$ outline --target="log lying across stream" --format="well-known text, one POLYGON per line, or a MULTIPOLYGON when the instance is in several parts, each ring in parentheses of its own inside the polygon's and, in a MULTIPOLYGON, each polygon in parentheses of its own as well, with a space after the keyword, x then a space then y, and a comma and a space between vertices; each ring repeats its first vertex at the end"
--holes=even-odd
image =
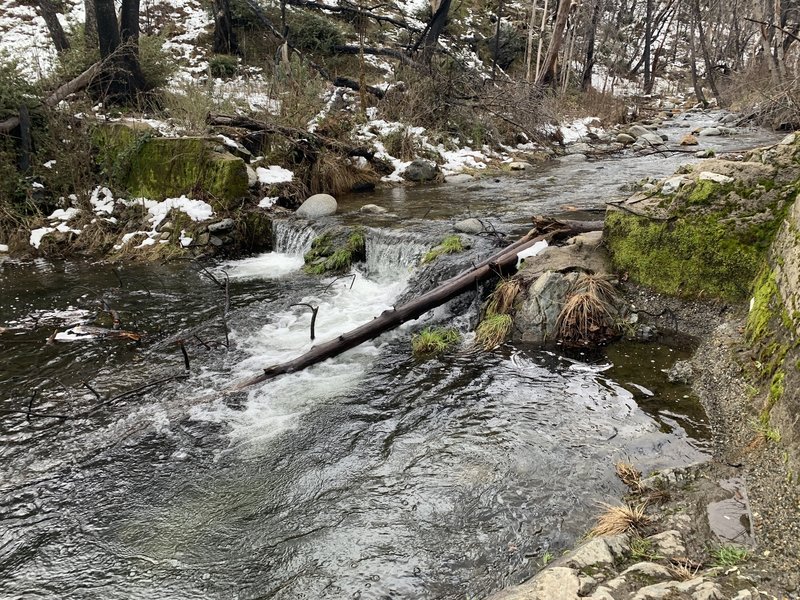
POLYGON ((573 233, 572 229, 550 221, 551 226, 557 227, 546 233, 540 233, 543 229, 534 229, 516 242, 506 247, 470 269, 444 282, 432 290, 404 304, 385 311, 371 321, 324 343, 314 346, 306 353, 290 361, 265 368, 263 373, 238 383, 229 391, 236 391, 265 382, 279 375, 295 372, 338 355, 363 343, 377 337, 383 333, 419 316, 468 290, 473 289, 477 283, 516 268, 518 253, 538 242, 544 240, 549 242, 555 239, 573 233))

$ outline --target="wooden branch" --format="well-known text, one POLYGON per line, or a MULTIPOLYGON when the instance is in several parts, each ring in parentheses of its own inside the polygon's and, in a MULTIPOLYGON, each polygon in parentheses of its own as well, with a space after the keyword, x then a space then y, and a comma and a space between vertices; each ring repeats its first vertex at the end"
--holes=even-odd
MULTIPOLYGON (((104 61, 99 61, 73 79, 57 88, 53 93, 44 100, 43 105, 49 107, 54 107, 62 100, 66 98, 70 95, 87 87, 100 71, 104 61)), ((19 126, 20 122, 19 117, 12 117, 0 122, 0 134, 5 133, 9 133, 19 126)))
POLYGON ((792 39, 796 41, 800 41, 800 37, 797 36, 790 31, 782 27, 768 22, 745 17, 741 17, 745 20, 757 24, 781 31, 783 33, 792 39))
POLYGON ((409 66, 422 70, 425 66, 419 63, 400 50, 389 48, 381 48, 367 47, 359 48, 359 46, 347 45, 338 45, 333 47, 333 51, 338 54, 358 55, 360 51, 367 55, 385 56, 396 59, 409 66))
POLYGON ((389 16, 382 15, 378 15, 370 11, 344 5, 338 5, 338 6, 319 3, 308 0, 288 0, 287 4, 298 7, 307 8, 324 12, 345 14, 368 18, 374 20, 379 23, 384 22, 415 32, 419 31, 419 29, 408 23, 389 16))
POLYGON ((570 231, 565 228, 559 227, 545 234, 536 236, 537 230, 533 230, 524 237, 465 272, 444 282, 434 289, 403 305, 386 311, 368 323, 312 348, 306 353, 290 361, 266 368, 263 373, 238 383, 229 391, 236 391, 262 383, 279 375, 297 371, 336 356, 392 329, 407 321, 414 319, 466 291, 470 290, 479 282, 503 272, 516 268, 518 253, 523 250, 542 240, 551 240, 570 231))
POLYGON ((207 121, 211 126, 238 127, 254 131, 280 135, 294 141, 305 141, 317 148, 325 148, 351 156, 361 156, 369 160, 374 158, 376 152, 366 147, 353 147, 315 133, 300 129, 288 127, 256 120, 245 116, 238 116, 219 114, 209 114, 207 121))

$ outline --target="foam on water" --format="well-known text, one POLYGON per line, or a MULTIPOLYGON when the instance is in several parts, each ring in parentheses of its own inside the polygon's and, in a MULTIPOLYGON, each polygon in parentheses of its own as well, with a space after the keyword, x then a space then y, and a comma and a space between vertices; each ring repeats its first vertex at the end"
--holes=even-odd
POLYGON ((270 252, 243 259, 226 262, 220 265, 216 271, 227 273, 231 279, 245 280, 258 279, 274 279, 282 277, 297 271, 304 265, 303 256, 276 252, 270 252))

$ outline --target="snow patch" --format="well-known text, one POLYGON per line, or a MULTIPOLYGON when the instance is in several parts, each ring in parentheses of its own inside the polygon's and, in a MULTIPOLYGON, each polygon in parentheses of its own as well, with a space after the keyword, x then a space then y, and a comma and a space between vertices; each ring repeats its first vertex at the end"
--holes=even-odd
POLYGON ((259 182, 263 184, 273 184, 284 183, 292 181, 294 176, 291 171, 279 166, 271 165, 266 168, 262 167, 257 167, 256 172, 259 182))

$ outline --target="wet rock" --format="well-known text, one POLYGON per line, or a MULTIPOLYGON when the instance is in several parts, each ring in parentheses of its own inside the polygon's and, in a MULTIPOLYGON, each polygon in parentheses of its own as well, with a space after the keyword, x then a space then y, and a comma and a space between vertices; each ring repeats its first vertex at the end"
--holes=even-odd
POLYGON ((383 214, 389 212, 386 208, 379 206, 375 204, 366 204, 359 209, 361 213, 374 214, 383 214))
POLYGON ((661 191, 662 194, 669 195, 673 194, 684 185, 690 181, 689 179, 681 175, 677 175, 669 178, 665 180, 662 186, 661 191))
POLYGON ((672 576, 669 570, 664 566, 651 562, 639 562, 629 567, 622 572, 620 577, 625 578, 626 576, 633 575, 642 576, 653 579, 671 579, 672 576))
POLYGON ((708 127, 701 129, 698 133, 698 135, 703 137, 712 136, 719 136, 723 133, 721 128, 717 127, 708 127))
POLYGON ((526 342, 541 343, 555 340, 557 320, 569 290, 578 277, 576 273, 565 274, 552 271, 547 271, 536 279, 534 283, 528 290, 527 297, 514 315, 514 337, 526 342))
POLYGON ((579 154, 570 154, 560 157, 558 161, 565 163, 574 163, 583 162, 587 160, 587 156, 583 154, 577 153, 579 154))
POLYGON ((708 171, 703 171, 698 174, 698 180, 711 181, 715 183, 721 184, 725 184, 732 183, 735 178, 725 175, 708 171))
POLYGON ((310 197, 297 209, 296 214, 301 217, 306 218, 317 218, 332 215, 336 213, 338 206, 336 199, 332 196, 327 194, 315 194, 310 197))
POLYGON ((619 143, 627 145, 631 144, 635 142, 635 138, 627 133, 621 133, 616 136, 615 141, 619 143))
POLYGON ((563 567, 552 567, 541 572, 530 581, 524 584, 513 587, 491 596, 489 600, 578 600, 581 585, 578 575, 574 570, 563 567))
POLYGON ((252 188, 258 184, 258 177, 256 171, 250 166, 246 164, 246 170, 248 183, 248 187, 252 188))
POLYGON ((580 570, 585 567, 592 565, 610 565, 614 563, 614 558, 607 544, 603 538, 598 537, 593 539, 577 548, 567 559, 566 565, 580 570))
POLYGON ((710 149, 706 149, 704 150, 700 150, 695 153, 695 157, 700 158, 710 158, 715 156, 715 154, 714 150, 710 149))
POLYGON ((694 135, 690 134, 685 134, 681 139, 679 143, 682 146, 692 146, 700 144, 698 140, 694 135))
POLYGON ((635 138, 638 138, 645 135, 652 133, 652 131, 643 126, 639 125, 633 125, 628 129, 627 133, 635 138))
POLYGON ((510 170, 515 171, 520 171, 529 169, 531 167, 530 163, 522 161, 514 161, 509 164, 510 170))
POLYGON ((648 144, 656 146, 663 145, 664 141, 660 135, 654 133, 648 132, 638 137, 636 141, 642 141, 648 144))
POLYGON ((208 231, 212 233, 216 233, 225 232, 232 230, 235 226, 235 222, 231 218, 227 218, 220 221, 213 223, 208 226, 208 231))
POLYGON ((408 181, 417 182, 424 182, 433 181, 438 178, 439 172, 438 166, 434 162, 422 159, 414 159, 402 173, 402 177, 408 181))
POLYGON ((453 227, 458 231, 470 234, 478 234, 484 231, 484 226, 481 221, 476 218, 469 218, 456 222, 453 227))
POLYGON ((467 174, 455 174, 453 175, 449 175, 445 177, 445 183, 453 183, 455 184, 460 183, 464 183, 475 180, 474 176, 467 174))
POLYGON ((634 332, 633 338, 639 341, 644 342, 651 342, 655 340, 658 335, 658 331, 653 327, 648 325, 642 324, 638 324, 634 332))
POLYGON ((677 361, 670 369, 667 375, 668 381, 672 383, 689 384, 693 378, 694 372, 690 361, 677 361))

